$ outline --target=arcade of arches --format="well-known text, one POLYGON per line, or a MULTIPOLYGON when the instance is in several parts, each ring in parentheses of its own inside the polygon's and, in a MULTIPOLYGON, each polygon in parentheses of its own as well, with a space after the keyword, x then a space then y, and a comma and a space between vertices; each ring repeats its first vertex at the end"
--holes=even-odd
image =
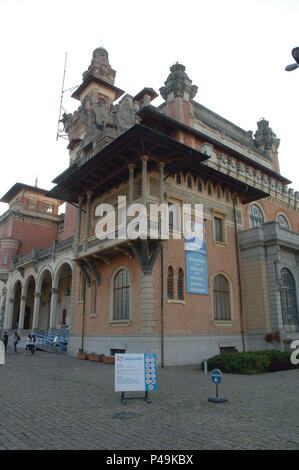
POLYGON ((22 283, 20 279, 16 281, 12 290, 10 322, 6 327, 9 329, 21 330, 43 331, 45 332, 55 330, 60 324, 66 326, 69 324, 69 318, 72 280, 72 268, 68 263, 64 263, 54 277, 49 269, 44 269, 36 279, 31 275, 22 283))

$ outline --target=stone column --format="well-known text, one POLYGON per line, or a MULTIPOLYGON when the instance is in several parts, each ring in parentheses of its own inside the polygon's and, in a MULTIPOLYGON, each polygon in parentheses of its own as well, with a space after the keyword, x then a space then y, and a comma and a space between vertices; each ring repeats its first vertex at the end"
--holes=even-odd
POLYGON ((164 162, 159 162, 159 198, 159 202, 160 204, 164 203, 164 177, 163 170, 165 165, 164 162))
POLYGON ((83 197, 80 196, 78 200, 77 215, 77 223, 78 221, 77 230, 77 239, 78 243, 80 241, 81 223, 81 213, 82 207, 83 197))
POLYGON ((56 323, 57 309, 57 305, 58 289, 56 288, 52 288, 51 291, 51 297, 50 316, 50 323, 49 328, 50 332, 56 330, 56 323))
POLYGON ((39 292, 35 292, 34 295, 34 305, 33 316, 32 331, 33 333, 38 331, 39 313, 40 307, 40 303, 41 293, 39 292))
POLYGON ((134 177, 134 172, 135 166, 134 164, 130 164, 128 165, 129 173, 129 196, 128 201, 129 207, 133 202, 133 195, 134 177))
POLYGON ((148 157, 145 155, 141 157, 142 165, 142 203, 146 208, 147 190, 147 165, 148 157))
POLYGON ((6 297, 7 289, 5 285, 2 290, 2 294, 0 310, 0 333, 2 338, 2 331, 4 327, 5 319, 5 313, 6 297))
POLYGON ((3 328, 5 330, 11 329, 12 325, 13 314, 14 302, 14 298, 10 297, 11 298, 7 299, 6 308, 4 319, 4 323, 3 328))
POLYGON ((22 295, 21 298, 20 306, 19 321, 18 330, 19 332, 24 329, 24 318, 25 314, 26 300, 27 297, 24 295, 22 295))
POLYGON ((154 318, 155 312, 155 281, 154 276, 141 274, 141 301, 140 305, 141 317, 141 328, 140 332, 144 334, 152 334, 154 330, 155 322, 154 318))
POLYGON ((88 238, 89 234, 89 227, 90 209, 90 205, 91 201, 92 191, 87 191, 87 197, 86 214, 85 232, 85 235, 86 239, 88 238))
POLYGON ((76 256, 78 253, 78 245, 80 240, 81 222, 81 210, 82 206, 83 198, 80 196, 78 200, 78 204, 76 212, 76 220, 75 235, 73 241, 73 247, 74 255, 76 256))

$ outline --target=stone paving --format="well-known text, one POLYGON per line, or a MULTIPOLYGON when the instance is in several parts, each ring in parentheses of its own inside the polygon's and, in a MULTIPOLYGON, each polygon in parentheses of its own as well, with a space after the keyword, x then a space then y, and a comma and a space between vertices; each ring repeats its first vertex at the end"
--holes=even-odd
POLYGON ((214 396, 215 388, 210 379, 199 369, 199 365, 158 368, 158 390, 150 394, 151 404, 141 400, 131 400, 125 405, 120 402, 120 393, 114 391, 114 365, 80 360, 74 357, 51 354, 39 351, 33 356, 26 356, 22 349, 16 354, 8 347, 5 365, 0 365, 0 450, 14 450, 18 449, 45 450, 65 449, 70 450, 143 450, 286 449, 299 449, 299 370, 284 371, 250 376, 225 374, 219 393, 228 399, 227 403, 216 404, 208 402, 209 397, 214 396))

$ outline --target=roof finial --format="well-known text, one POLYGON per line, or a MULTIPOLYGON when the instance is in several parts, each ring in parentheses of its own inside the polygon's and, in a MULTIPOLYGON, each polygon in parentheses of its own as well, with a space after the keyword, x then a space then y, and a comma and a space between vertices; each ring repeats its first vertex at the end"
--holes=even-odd
POLYGON ((38 186, 37 187, 38 182, 38 178, 36 175, 35 184, 36 189, 38 186))

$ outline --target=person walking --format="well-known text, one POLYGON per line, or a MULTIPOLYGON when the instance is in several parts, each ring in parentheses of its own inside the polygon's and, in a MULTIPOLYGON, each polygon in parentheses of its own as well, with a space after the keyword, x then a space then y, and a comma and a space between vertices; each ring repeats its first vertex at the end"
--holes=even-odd
POLYGON ((13 339, 14 349, 15 353, 17 353, 17 345, 21 338, 20 337, 17 332, 18 331, 15 331, 13 339))
POLYGON ((4 345, 5 350, 5 354, 7 350, 8 339, 9 337, 7 331, 5 331, 3 335, 3 336, 2 340, 4 345))
POLYGON ((27 351, 30 351, 32 354, 32 338, 31 334, 29 334, 26 341, 26 348, 25 353, 27 356, 27 351))

